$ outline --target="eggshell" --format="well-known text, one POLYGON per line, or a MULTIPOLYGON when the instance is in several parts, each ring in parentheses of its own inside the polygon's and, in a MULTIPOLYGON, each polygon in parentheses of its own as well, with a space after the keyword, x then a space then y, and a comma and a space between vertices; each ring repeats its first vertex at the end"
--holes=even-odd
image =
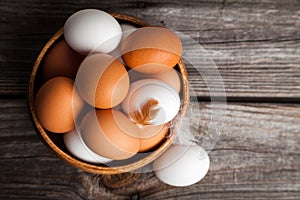
POLYGON ((137 28, 131 25, 127 24, 121 24, 122 33, 122 37, 120 42, 117 48, 116 48, 111 52, 109 54, 114 57, 118 59, 121 63, 125 65, 125 64, 122 58, 121 47, 122 44, 129 35, 137 29, 137 28))
POLYGON ((39 120, 43 127, 52 132, 57 133, 64 133, 70 131, 75 128, 75 120, 84 105, 82 100, 74 87, 73 80, 65 77, 56 77, 46 82, 39 90, 35 98, 35 108, 37 116, 39 120))
POLYGON ((167 69, 173 68, 177 64, 180 59, 182 52, 182 46, 181 42, 179 38, 175 33, 168 29, 161 27, 144 27, 138 29, 128 36, 124 42, 121 47, 122 57, 125 62, 127 66, 143 73, 158 73, 162 72, 167 69), (145 66, 142 68, 136 68, 140 66, 145 66))
POLYGON ((130 158, 138 152, 140 145, 140 139, 139 130, 137 126, 132 122, 122 113, 118 111, 110 109, 105 110, 101 110, 91 111, 84 117, 80 126, 80 131, 83 139, 86 144, 91 150, 100 155, 107 158, 115 160, 120 160, 130 158))
POLYGON ((70 16, 65 23, 64 28, 64 36, 67 42, 71 48, 80 53, 85 55, 91 52, 95 52, 108 53, 114 50, 118 45, 121 39, 122 31, 120 26, 116 19, 109 14, 103 11, 95 9, 85 9, 77 12, 70 16))
POLYGON ((129 31, 133 31, 137 29, 137 27, 130 24, 125 23, 121 23, 120 25, 123 32, 129 31))
POLYGON ((186 146, 180 145, 176 145, 170 147, 165 153, 154 161, 153 166, 154 171, 157 177, 162 181, 167 184, 174 186, 188 186, 196 183, 202 179, 207 173, 209 169, 210 161, 208 156, 206 152, 200 146, 196 145, 186 146))
MULTIPOLYGON (((130 81, 133 82, 143 79, 157 79, 165 82, 172 86, 174 88, 175 88, 178 93, 180 92, 181 88, 181 78, 180 80, 181 75, 176 70, 172 68, 173 69, 168 69, 167 71, 160 73, 153 74, 141 73, 135 70, 131 70, 128 72, 130 77, 130 81)), ((140 68, 139 66, 138 68, 140 68)))
POLYGON ((76 74, 81 62, 83 61, 84 57, 73 50, 69 47, 65 41, 66 40, 61 40, 53 46, 46 55, 43 62, 42 67, 42 75, 44 80, 48 80, 55 77, 60 76, 65 76, 74 80, 76 76, 76 74))
POLYGON ((81 136, 77 131, 76 129, 75 129, 63 135, 63 137, 64 143, 67 149, 76 157, 84 161, 90 162, 93 163, 107 163, 113 160, 101 156, 95 153, 87 147, 83 140, 82 140, 81 136))
POLYGON ((95 107, 104 109, 111 108, 121 103, 126 96, 129 89, 129 77, 127 72, 124 66, 116 59, 109 55, 105 54, 94 54, 85 58, 81 64, 76 77, 75 83, 78 89, 79 93, 86 102, 95 107))
MULTIPOLYGON (((122 109, 133 121, 137 121, 136 119, 137 113, 139 116, 140 112, 144 117, 148 115, 150 119, 147 120, 147 124, 154 125, 159 125, 164 124, 172 120, 176 116, 179 111, 180 107, 180 98, 177 92, 173 87, 166 83, 162 81, 154 79, 144 79, 135 82, 131 84, 128 94, 124 101, 122 103, 122 109), (147 111, 143 111, 145 106, 149 103, 149 101, 153 100, 157 101, 157 105, 147 111), (151 116, 151 111, 155 111, 155 115, 151 116)), ((143 121, 141 124, 145 124, 143 121)))
POLYGON ((169 124, 161 124, 163 125, 153 126, 150 125, 146 126, 139 126, 140 132, 141 143, 140 145, 139 152, 145 152, 150 150, 160 143, 167 135, 169 131, 169 124))

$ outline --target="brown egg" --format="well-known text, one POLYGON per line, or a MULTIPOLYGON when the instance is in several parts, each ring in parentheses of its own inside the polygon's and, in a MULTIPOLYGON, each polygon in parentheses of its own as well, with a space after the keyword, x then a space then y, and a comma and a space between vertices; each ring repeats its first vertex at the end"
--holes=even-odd
POLYGON ((69 47, 65 41, 66 40, 60 40, 58 43, 54 44, 54 45, 49 51, 45 57, 42 66, 42 75, 44 80, 48 80, 57 76, 64 76, 68 77, 72 79, 75 79, 78 68, 81 62, 83 61, 84 57, 73 50, 69 47))
POLYGON ((134 69, 143 73, 159 73, 168 69, 173 68, 177 64, 180 59, 182 52, 182 45, 180 40, 176 34, 170 30, 162 27, 144 27, 138 29, 128 36, 124 42, 121 47, 122 57, 124 61, 129 67, 134 69), (135 68, 140 66, 145 66, 142 68, 135 68))
MULTIPOLYGON (((130 81, 133 82, 137 81, 138 80, 149 78, 153 79, 157 79, 165 82, 172 86, 174 88, 175 88, 178 93, 180 92, 181 86, 181 75, 175 69, 171 68, 164 72, 160 73, 150 74, 145 73, 141 73, 135 70, 131 70, 128 72, 130 77, 130 81)), ((140 68, 139 66, 138 68, 140 68)))
POLYGON ((148 151, 150 150, 161 142, 167 135, 169 131, 169 124, 162 124, 164 125, 152 126, 145 126, 139 127, 140 131, 141 138, 141 142, 139 152, 143 152, 148 151))
POLYGON ((118 160, 130 158, 138 152, 140 145, 139 130, 137 126, 132 122, 122 113, 118 111, 111 109, 107 109, 105 110, 95 110, 91 111, 84 117, 80 126, 80 130, 83 139, 86 144, 91 150, 100 155, 109 159, 118 160))
POLYGON ((39 90, 35 98, 35 108, 38 119, 43 127, 48 130, 55 133, 64 133, 73 130, 75 127, 75 120, 83 106, 83 102, 82 100, 74 88, 74 83, 71 79, 64 77, 56 77, 46 82, 39 90))
POLYGON ((129 77, 127 72, 123 64, 115 58, 109 55, 105 54, 94 54, 87 57, 82 63, 79 68, 75 82, 79 93, 86 102, 95 107, 105 109, 111 108, 119 104, 126 96, 129 89, 129 77))

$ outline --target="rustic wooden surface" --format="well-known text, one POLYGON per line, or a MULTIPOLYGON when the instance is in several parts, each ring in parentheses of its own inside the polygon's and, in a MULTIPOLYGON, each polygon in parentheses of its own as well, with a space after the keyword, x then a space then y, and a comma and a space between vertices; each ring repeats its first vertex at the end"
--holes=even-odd
MULTIPOLYGON (((0 199, 186 199, 299 199, 300 195, 300 42, 300 2, 296 0, 278 1, 269 0, 247 1, 216 0, 212 1, 155 1, 102 1, 90 0, 74 1, 0 0, 0 61, 1 65, 0 86, 0 199), (152 173, 136 174, 125 174, 113 176, 103 176, 86 173, 67 165, 46 148, 35 133, 29 118, 26 102, 26 90, 28 77, 34 61, 45 42, 59 29, 70 14, 82 8, 97 8, 116 13, 128 14, 139 18, 151 24, 162 25, 189 35, 203 46, 218 67, 224 81, 228 100, 225 122, 220 138, 210 153, 211 165, 208 175, 200 182, 190 187, 178 188, 163 184, 152 173)), ((190 80, 199 100, 206 100, 199 104, 201 108, 201 132, 205 133, 210 122, 210 114, 213 109, 222 109, 221 105, 213 108, 209 101, 207 89, 202 78, 189 67, 190 80)))

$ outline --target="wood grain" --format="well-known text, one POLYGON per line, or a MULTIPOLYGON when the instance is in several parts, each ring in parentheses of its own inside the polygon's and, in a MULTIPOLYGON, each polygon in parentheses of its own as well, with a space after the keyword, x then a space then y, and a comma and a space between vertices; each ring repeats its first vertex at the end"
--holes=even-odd
MULTIPOLYGON (((174 199, 178 197, 184 199, 297 199, 300 194, 300 108, 299 104, 237 104, 233 103, 227 104, 225 116, 217 116, 214 121, 224 125, 221 135, 210 153, 211 165, 208 175, 199 183, 189 187, 180 188, 168 186, 160 182, 152 172, 140 174, 126 174, 107 176, 94 175, 80 171, 68 165, 60 160, 46 148, 34 132, 27 111, 27 107, 23 98, 16 100, 0 100, 0 183, 0 199, 7 199, 136 199, 174 199)), ((211 127, 211 115, 224 110, 224 104, 200 103, 200 126, 199 133, 200 139, 211 127)), ((198 104, 190 104, 195 107, 198 104)))
MULTIPOLYGON (((300 35, 300 1, 272 1, 268 0, 251 2, 227 0, 221 1, 191 1, 183 3, 182 1, 158 1, 154 0, 146 1, 98 1, 94 0, 88 1, 63 1, 52 0, 42 3, 36 0, 17 1, 9 0, 2 0, 0 8, 1 17, 0 32, 0 64, 2 71, 0 75, 0 95, 6 97, 15 96, 24 97, 30 71, 39 51, 46 42, 64 23, 68 16, 79 9, 88 8, 99 8, 111 12, 132 15, 154 25, 163 25, 169 28, 185 33, 198 42, 207 50, 208 56, 214 61, 222 76, 226 90, 226 95, 230 98, 284 98, 288 97, 300 99, 300 45, 299 41, 300 35)), ((189 67, 191 85, 198 97, 210 97, 205 83, 192 67, 189 67)))

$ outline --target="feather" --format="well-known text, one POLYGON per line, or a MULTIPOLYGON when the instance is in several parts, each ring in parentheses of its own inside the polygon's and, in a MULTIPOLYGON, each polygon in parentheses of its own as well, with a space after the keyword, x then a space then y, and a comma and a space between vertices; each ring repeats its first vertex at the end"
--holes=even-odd
POLYGON ((152 119, 156 116, 159 110, 157 107, 159 103, 156 99, 151 98, 141 107, 142 108, 134 111, 135 112, 130 113, 130 117, 138 124, 145 125, 151 125, 151 123, 152 119))

